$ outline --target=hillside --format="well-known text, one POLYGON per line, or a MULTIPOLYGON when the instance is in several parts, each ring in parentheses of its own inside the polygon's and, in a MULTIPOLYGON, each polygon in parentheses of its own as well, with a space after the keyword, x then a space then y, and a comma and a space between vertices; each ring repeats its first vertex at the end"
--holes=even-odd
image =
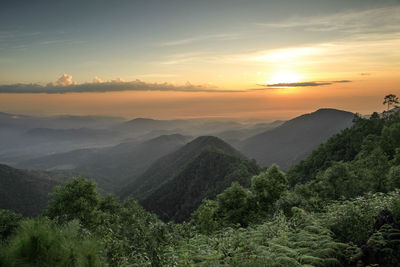
POLYGON ((5 165, 0 165, 0 209, 9 209, 27 216, 32 216, 36 215, 44 208, 45 208, 49 199, 49 193, 51 193, 54 187, 60 183, 44 178, 39 174, 31 173, 23 170, 15 169, 5 165))
POLYGON ((248 157, 256 159, 259 164, 263 166, 268 166, 274 163, 278 164, 282 169, 286 169, 305 158, 320 144, 324 142, 330 137, 344 129, 351 126, 354 114, 349 112, 333 109, 320 109, 312 113, 302 115, 286 122, 278 127, 246 139, 238 145, 240 151, 244 153, 248 157))
POLYGON ((245 159, 235 154, 230 154, 218 149, 209 148, 204 150, 194 159, 189 163, 177 174, 166 181, 156 190, 151 193, 140 203, 147 209, 156 213, 163 220, 180 222, 189 219, 192 212, 194 212, 204 199, 214 199, 217 195, 230 186, 232 182, 237 181, 244 186, 249 186, 251 177, 261 171, 256 163, 245 159))
POLYGON ((176 151, 162 157, 155 162, 138 178, 130 182, 120 193, 121 196, 126 197, 130 194, 136 198, 142 198, 148 194, 149 192, 153 190, 169 177, 174 175, 179 172, 180 169, 196 157, 205 149, 211 147, 217 148, 222 150, 226 149, 228 153, 237 153, 236 150, 220 139, 210 136, 203 136, 195 139, 176 151))
MULTIPOLYGON (((289 181, 292 185, 307 182, 316 178, 319 172, 324 171, 330 167, 335 162, 350 162, 356 159, 359 153, 358 160, 365 160, 370 157, 376 156, 372 151, 374 147, 379 148, 381 153, 385 154, 384 158, 388 157, 391 161, 394 156, 396 148, 399 144, 399 140, 398 129, 399 113, 395 113, 388 118, 375 113, 368 119, 357 116, 354 120, 354 125, 333 136, 324 143, 319 146, 306 158, 290 168, 287 173, 289 181), (367 150, 362 154, 362 150, 367 150)), ((376 164, 385 165, 377 159, 371 159, 376 164)), ((374 165, 365 166, 367 169, 374 165)))
POLYGON ((149 167, 147 171, 141 176, 126 186, 121 192, 122 197, 132 196, 140 200, 145 207, 156 212, 162 219, 166 220, 173 219, 179 221, 187 218, 190 214, 200 203, 206 197, 214 197, 228 186, 234 181, 239 181, 244 184, 248 184, 250 177, 259 172, 259 168, 256 163, 245 159, 241 154, 225 142, 218 138, 210 136, 203 136, 194 140, 178 150, 161 158, 149 167))

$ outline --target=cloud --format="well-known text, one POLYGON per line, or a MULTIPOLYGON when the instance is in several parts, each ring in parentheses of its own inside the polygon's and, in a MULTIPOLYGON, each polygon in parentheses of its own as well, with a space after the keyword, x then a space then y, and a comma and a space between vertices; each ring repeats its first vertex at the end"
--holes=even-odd
POLYGON ((178 85, 167 83, 150 83, 139 80, 125 82, 122 78, 117 78, 110 81, 102 82, 101 78, 95 77, 92 83, 86 83, 78 84, 72 80, 72 76, 64 74, 55 82, 49 83, 45 86, 38 84, 25 84, 21 83, 8 85, 0 85, 0 93, 36 93, 55 94, 79 92, 105 92, 128 91, 168 91, 191 92, 244 92, 239 90, 228 90, 218 89, 217 87, 209 85, 195 85, 188 82, 183 85, 178 85))
POLYGON ((322 32, 332 31, 336 31, 354 34, 355 33, 384 33, 399 32, 400 16, 399 17, 400 10, 400 6, 389 6, 385 7, 354 11, 354 10, 332 14, 330 15, 309 17, 305 18, 292 18, 282 22, 274 23, 256 23, 262 27, 284 29, 294 28, 296 29, 300 28, 306 31, 322 32))
POLYGON ((78 84, 74 81, 72 81, 72 76, 64 73, 61 77, 56 80, 56 81, 48 83, 47 86, 51 87, 52 86, 67 86, 74 85, 78 84))
POLYGON ((208 40, 233 40, 238 38, 238 34, 213 34, 211 35, 203 35, 174 40, 169 41, 158 44, 156 46, 164 47, 169 46, 176 46, 188 44, 201 41, 208 40))
POLYGON ((370 76, 372 74, 370 73, 360 73, 361 76, 370 76))
POLYGON ((103 82, 99 77, 95 76, 93 79, 93 83, 98 84, 98 83, 102 83, 103 82))
POLYGON ((285 83, 265 84, 258 84, 258 85, 270 88, 277 88, 296 87, 306 87, 321 86, 330 85, 338 83, 349 83, 352 81, 348 80, 341 80, 337 81, 328 81, 324 82, 316 81, 305 82, 289 83, 285 83))
POLYGON ((110 82, 115 84, 116 83, 124 83, 125 82, 124 79, 123 79, 119 77, 117 77, 117 78, 110 81, 110 82))

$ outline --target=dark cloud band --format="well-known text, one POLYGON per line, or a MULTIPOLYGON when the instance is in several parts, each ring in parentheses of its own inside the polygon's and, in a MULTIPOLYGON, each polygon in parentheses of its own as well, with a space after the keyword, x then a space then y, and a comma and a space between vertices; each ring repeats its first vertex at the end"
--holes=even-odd
POLYGON ((323 82, 317 81, 305 82, 289 83, 285 83, 265 84, 258 84, 261 86, 275 88, 295 87, 307 87, 320 86, 331 85, 337 83, 348 83, 352 81, 348 80, 340 80, 338 81, 329 81, 323 82))
POLYGON ((36 93, 55 94, 83 92, 105 92, 128 91, 168 91, 191 92, 240 92, 236 90, 224 90, 209 86, 195 85, 188 83, 184 85, 176 85, 165 83, 148 83, 138 80, 134 81, 128 82, 113 82, 95 83, 73 84, 67 85, 65 86, 50 84, 43 86, 39 84, 22 84, 0 85, 0 93, 36 93))

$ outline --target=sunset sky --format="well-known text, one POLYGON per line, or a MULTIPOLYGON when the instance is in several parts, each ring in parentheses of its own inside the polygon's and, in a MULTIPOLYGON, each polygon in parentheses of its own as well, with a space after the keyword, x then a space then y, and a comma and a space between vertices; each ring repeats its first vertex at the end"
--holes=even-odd
POLYGON ((391 92, 400 96, 400 1, 370 0, 302 0, 258 1, 230 0, 174 1, 3 1, 0 5, 0 112, 41 115, 64 114, 95 114, 124 116, 128 118, 147 117, 163 119, 201 117, 254 118, 266 120, 285 119, 325 107, 337 108, 364 114, 384 110, 383 97, 391 92))

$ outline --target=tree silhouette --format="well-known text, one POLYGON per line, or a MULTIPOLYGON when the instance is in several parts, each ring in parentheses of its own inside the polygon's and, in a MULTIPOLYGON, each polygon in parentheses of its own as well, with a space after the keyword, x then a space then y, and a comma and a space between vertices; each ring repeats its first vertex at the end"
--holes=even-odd
POLYGON ((388 106, 388 110, 389 110, 391 105, 396 104, 400 103, 399 102, 399 98, 395 95, 393 94, 389 94, 384 97, 384 103, 383 101, 384 106, 386 103, 388 106))

